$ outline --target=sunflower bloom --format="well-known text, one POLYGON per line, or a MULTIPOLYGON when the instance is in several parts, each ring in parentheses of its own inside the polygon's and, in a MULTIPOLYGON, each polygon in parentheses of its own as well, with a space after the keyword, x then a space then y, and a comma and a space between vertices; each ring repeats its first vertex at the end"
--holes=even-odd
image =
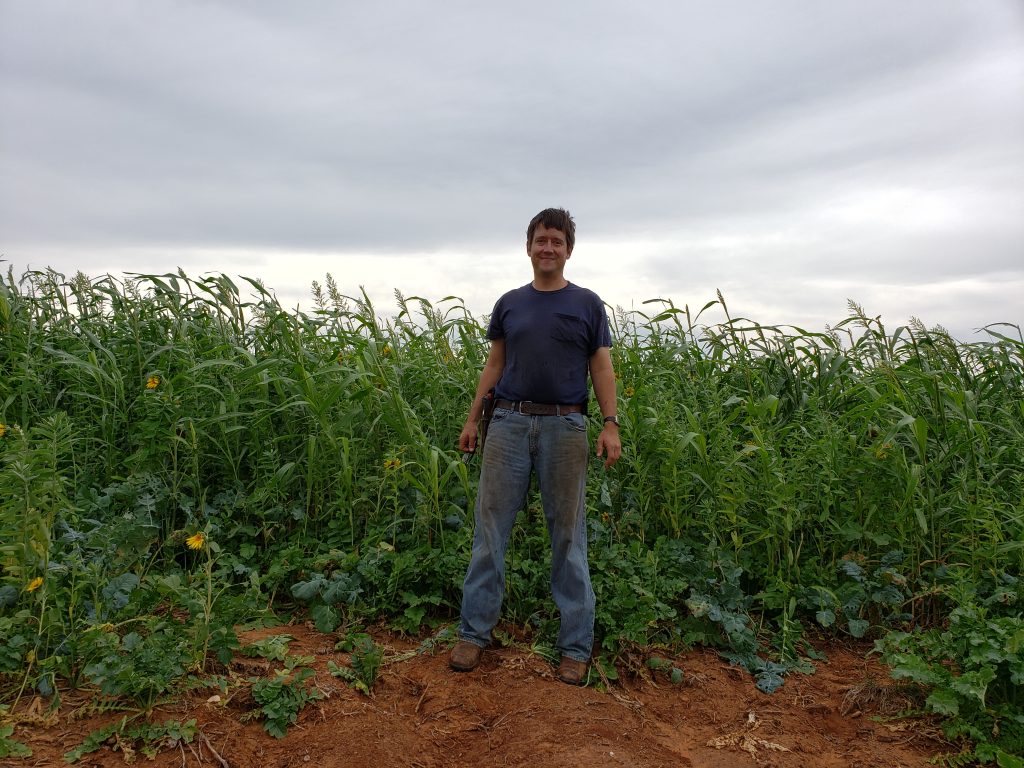
POLYGON ((384 468, 387 470, 393 469, 397 469, 401 464, 400 459, 396 458, 389 458, 384 461, 384 468))
POLYGON ((624 393, 626 397, 633 397, 635 393, 635 390, 633 386, 628 386, 624 388, 624 393))
POLYGON ((196 550, 202 549, 206 541, 206 535, 202 532, 198 532, 187 538, 185 543, 189 549, 196 550))
POLYGON ((148 377, 146 384, 146 389, 151 390, 157 388, 160 383, 160 376, 152 375, 148 377))
POLYGON ((6 424, 0 423, 0 438, 4 437, 7 431, 7 427, 6 424))
POLYGON ((33 592, 43 585, 44 579, 37 576, 29 582, 25 589, 25 591, 29 593, 33 592))

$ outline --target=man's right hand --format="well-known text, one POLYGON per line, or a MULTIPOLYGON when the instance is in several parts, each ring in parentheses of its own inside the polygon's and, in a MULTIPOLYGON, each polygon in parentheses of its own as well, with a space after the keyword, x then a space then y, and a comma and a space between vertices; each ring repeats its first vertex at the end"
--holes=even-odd
POLYGON ((459 450, 465 453, 473 453, 476 448, 478 436, 478 431, 477 422, 472 420, 466 422, 460 435, 459 442, 459 450))

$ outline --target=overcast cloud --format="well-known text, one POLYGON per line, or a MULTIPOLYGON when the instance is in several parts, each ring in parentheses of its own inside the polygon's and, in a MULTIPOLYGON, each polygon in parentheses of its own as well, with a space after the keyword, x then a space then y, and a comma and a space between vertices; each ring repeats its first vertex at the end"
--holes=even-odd
POLYGON ((393 289, 435 300, 454 293, 482 315, 505 289, 529 282, 524 226, 541 207, 565 205, 578 221, 578 241, 566 275, 628 310, 656 297, 699 308, 722 290, 734 315, 819 329, 844 318, 851 298, 893 327, 915 317, 972 340, 988 322, 1024 323, 1024 8, 1020 0, 768 2, 383 2, 213 2, 0 0, 0 256, 14 272, 50 266, 65 273, 217 272, 261 278, 287 306, 311 307, 310 283, 331 273, 346 294, 365 286, 381 313, 393 311, 393 289))

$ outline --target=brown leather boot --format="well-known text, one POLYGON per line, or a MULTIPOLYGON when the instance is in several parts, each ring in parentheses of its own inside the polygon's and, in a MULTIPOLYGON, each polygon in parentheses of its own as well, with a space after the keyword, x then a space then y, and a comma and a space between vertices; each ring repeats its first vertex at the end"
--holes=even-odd
POLYGON ((581 685, 586 678, 587 666, 587 662, 578 661, 566 656, 563 656, 557 671, 557 676, 559 680, 567 684, 574 685, 581 685))
POLYGON ((483 649, 479 646, 469 641, 461 640, 453 647, 449 659, 449 665, 454 671, 465 672, 470 671, 476 668, 480 661, 483 649))

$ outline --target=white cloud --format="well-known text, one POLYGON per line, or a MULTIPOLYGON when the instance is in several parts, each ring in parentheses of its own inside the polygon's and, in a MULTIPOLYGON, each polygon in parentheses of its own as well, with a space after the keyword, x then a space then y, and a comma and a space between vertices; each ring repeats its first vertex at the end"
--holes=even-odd
POLYGON ((1013 0, 976 4, 841 2, 646 3, 624 12, 620 3, 425 6, 414 2, 388 4, 177 2, 83 4, 41 0, 0 6, 0 252, 18 268, 50 264, 67 272, 208 271, 257 276, 291 304, 309 302, 309 284, 330 271, 349 292, 363 286, 388 310, 394 289, 435 299, 454 293, 484 313, 502 291, 530 279, 522 244, 527 219, 546 205, 565 205, 577 216, 580 243, 567 274, 628 309, 657 296, 699 308, 721 289, 736 312, 763 321, 822 325, 842 318, 849 297, 901 322, 913 314, 963 333, 992 320, 1019 320, 1024 222, 1024 14, 1013 0))

